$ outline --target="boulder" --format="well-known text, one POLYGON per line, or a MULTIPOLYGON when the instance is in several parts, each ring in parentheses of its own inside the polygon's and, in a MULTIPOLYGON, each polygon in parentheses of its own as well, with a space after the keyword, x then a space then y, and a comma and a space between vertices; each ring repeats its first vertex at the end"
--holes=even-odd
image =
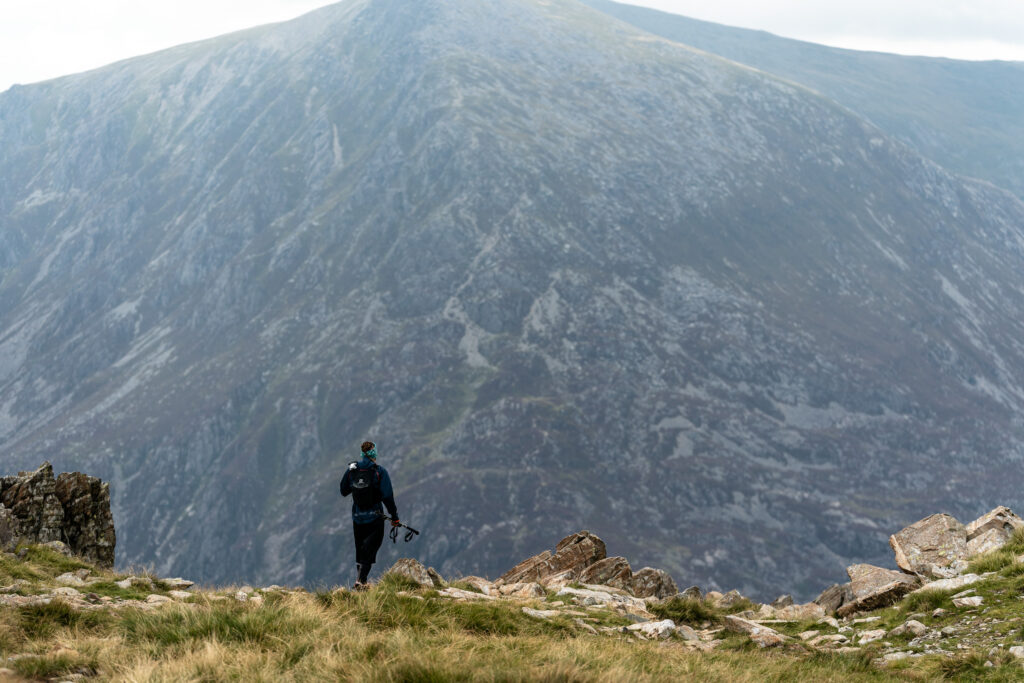
POLYGON ((558 590, 576 582, 576 576, 574 571, 570 569, 540 579, 539 581, 542 586, 549 590, 558 590))
POLYGON ((432 582, 435 587, 444 587, 446 583, 442 576, 432 567, 428 567, 427 572, 432 582))
POLYGON ((794 601, 791 595, 786 594, 777 598, 772 602, 770 604, 771 607, 778 609, 785 608, 794 605, 794 601))
POLYGON ((506 597, 525 598, 541 598, 546 596, 546 590, 536 582, 527 582, 529 583, 506 584, 497 589, 501 595, 506 597))
POLYGON ((886 607, 896 602, 919 585, 920 580, 915 576, 866 564, 857 564, 846 569, 851 580, 852 601, 846 602, 835 611, 841 617, 846 617, 856 613, 886 607))
POLYGON ((980 606, 983 602, 983 596, 971 596, 969 597, 961 597, 951 599, 955 607, 975 607, 980 606))
POLYGON ((921 581, 916 577, 899 571, 886 569, 867 564, 856 564, 847 568, 847 572, 851 580, 850 584, 854 599, 859 599, 875 593, 881 588, 895 582, 901 582, 907 584, 911 589, 916 587, 921 581))
POLYGON ((582 583, 608 586, 627 591, 632 590, 633 574, 629 563, 624 557, 607 557, 587 567, 580 574, 578 580, 582 583))
POLYGON ((724 619, 724 625, 727 631, 746 634, 759 648, 773 647, 782 645, 787 638, 770 628, 733 615, 726 615, 724 619))
POLYGON ((666 639, 676 632, 676 624, 671 620, 667 619, 661 621, 637 623, 626 627, 627 630, 637 632, 654 639, 666 639))
POLYGON ((793 621, 816 620, 825 616, 825 609, 821 606, 812 602, 806 604, 796 605, 792 605, 779 609, 775 609, 775 618, 787 621, 793 621))
POLYGON ((1010 539, 1016 530, 1024 527, 1024 519, 1022 519, 1005 506, 999 506, 976 520, 968 524, 966 528, 967 536, 967 557, 972 557, 1002 548, 1010 539))
POLYGON ((545 581, 559 574, 570 577, 566 583, 577 580, 586 568, 606 558, 606 547, 602 540, 588 531, 582 531, 563 538, 557 545, 554 553, 545 551, 522 562, 503 574, 494 584, 498 585, 510 583, 536 582, 546 585, 545 581))
POLYGON ((888 635, 893 636, 897 636, 910 635, 914 637, 919 637, 927 633, 928 627, 916 620, 910 619, 903 624, 891 630, 888 635))
POLYGON ((861 645, 880 640, 885 637, 887 633, 885 629, 880 629, 876 630, 873 630, 862 632, 859 637, 858 641, 861 645))
POLYGON ((747 599, 735 589, 715 599, 713 598, 715 606, 725 609, 727 609, 747 599))
POLYGON ((702 600, 704 596, 702 590, 697 586, 691 586, 684 590, 675 597, 686 600, 702 600))
POLYGON ((897 565, 906 572, 939 578, 946 578, 948 573, 941 571, 967 559, 967 529, 951 515, 939 513, 925 518, 907 527, 890 537, 890 545, 895 553, 897 565))
POLYGON ((835 584, 824 590, 813 602, 819 605, 828 613, 833 613, 839 609, 845 603, 851 602, 855 600, 850 582, 842 585, 835 584))
POLYGON ((460 582, 464 582, 474 587, 482 593, 489 596, 495 589, 494 585, 486 579, 476 576, 469 576, 459 579, 460 582))
POLYGON ((979 574, 965 574, 954 578, 946 579, 942 579, 924 584, 924 585, 913 592, 918 592, 928 590, 952 590, 967 586, 980 581, 982 577, 979 574))
POLYGON ((415 559, 407 558, 402 558, 397 561, 384 575, 397 575, 405 577, 424 587, 433 588, 435 584, 427 568, 415 559))
POLYGON ((632 592, 634 596, 641 598, 652 597, 660 599, 668 598, 678 593, 678 588, 671 576, 663 570, 646 567, 632 574, 632 592))

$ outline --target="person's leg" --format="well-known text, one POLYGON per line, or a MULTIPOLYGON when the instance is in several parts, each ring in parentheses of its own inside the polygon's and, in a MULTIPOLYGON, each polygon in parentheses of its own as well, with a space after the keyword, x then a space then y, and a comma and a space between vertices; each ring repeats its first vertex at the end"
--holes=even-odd
POLYGON ((366 527, 364 531, 363 542, 357 555, 357 559, 360 565, 360 575, 359 580, 362 584, 367 582, 372 565, 376 562, 376 555, 383 541, 385 524, 384 519, 378 519, 372 523, 360 526, 366 527))
POLYGON ((365 549, 367 542, 367 538, 373 531, 373 524, 353 524, 353 528, 356 553, 357 583, 365 583, 365 574, 368 574, 369 568, 365 556, 366 554, 365 549))

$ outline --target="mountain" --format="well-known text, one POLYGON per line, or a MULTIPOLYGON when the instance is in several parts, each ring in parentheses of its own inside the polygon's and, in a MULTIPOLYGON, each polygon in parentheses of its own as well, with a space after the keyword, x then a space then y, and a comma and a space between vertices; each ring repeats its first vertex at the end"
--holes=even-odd
POLYGON ((987 180, 1024 197, 1024 62, 973 62, 839 49, 775 36, 766 32, 730 27, 607 0, 582 0, 585 4, 655 35, 719 55, 810 87, 875 123, 887 133, 917 148, 921 153, 957 173, 987 180))
POLYGON ((375 439, 394 481, 401 517, 424 532, 414 545, 385 548, 380 562, 410 552, 447 574, 498 574, 570 532, 589 527, 635 563, 668 568, 678 581, 766 596, 779 586, 808 594, 841 577, 847 563, 882 559, 887 531, 941 508, 972 519, 992 500, 1019 503, 1017 473, 1024 448, 1024 203, 990 184, 956 177, 839 105, 790 82, 642 32, 570 0, 350 0, 292 21, 185 46, 0 95, 0 441, 7 469, 36 467, 43 455, 61 470, 83 469, 110 482, 120 564, 143 564, 205 582, 334 583, 351 574, 349 504, 338 497, 337 481, 363 438, 375 439))

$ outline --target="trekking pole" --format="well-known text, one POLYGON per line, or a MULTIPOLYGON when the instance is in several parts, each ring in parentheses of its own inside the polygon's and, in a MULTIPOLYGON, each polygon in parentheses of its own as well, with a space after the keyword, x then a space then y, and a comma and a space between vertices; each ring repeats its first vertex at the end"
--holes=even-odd
MULTIPOLYGON (((398 526, 392 526, 389 535, 393 543, 397 543, 398 527, 402 527, 408 530, 404 537, 404 541, 408 543, 416 536, 420 534, 419 531, 403 523, 399 522, 398 526)), ((387 515, 383 514, 381 515, 384 520, 393 521, 393 518, 387 515)))

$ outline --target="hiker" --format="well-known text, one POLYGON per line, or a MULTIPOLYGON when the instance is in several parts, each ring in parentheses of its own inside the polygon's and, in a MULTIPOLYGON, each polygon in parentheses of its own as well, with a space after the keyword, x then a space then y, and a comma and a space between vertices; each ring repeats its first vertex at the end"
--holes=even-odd
POLYGON ((392 528, 401 526, 398 516, 391 483, 387 470, 377 464, 377 451, 374 442, 366 441, 361 446, 362 457, 360 461, 350 463, 340 483, 341 496, 353 495, 352 512, 358 577, 353 587, 354 591, 367 588, 370 569, 376 560, 376 555, 383 541, 385 525, 383 506, 386 506, 391 518, 392 528))

